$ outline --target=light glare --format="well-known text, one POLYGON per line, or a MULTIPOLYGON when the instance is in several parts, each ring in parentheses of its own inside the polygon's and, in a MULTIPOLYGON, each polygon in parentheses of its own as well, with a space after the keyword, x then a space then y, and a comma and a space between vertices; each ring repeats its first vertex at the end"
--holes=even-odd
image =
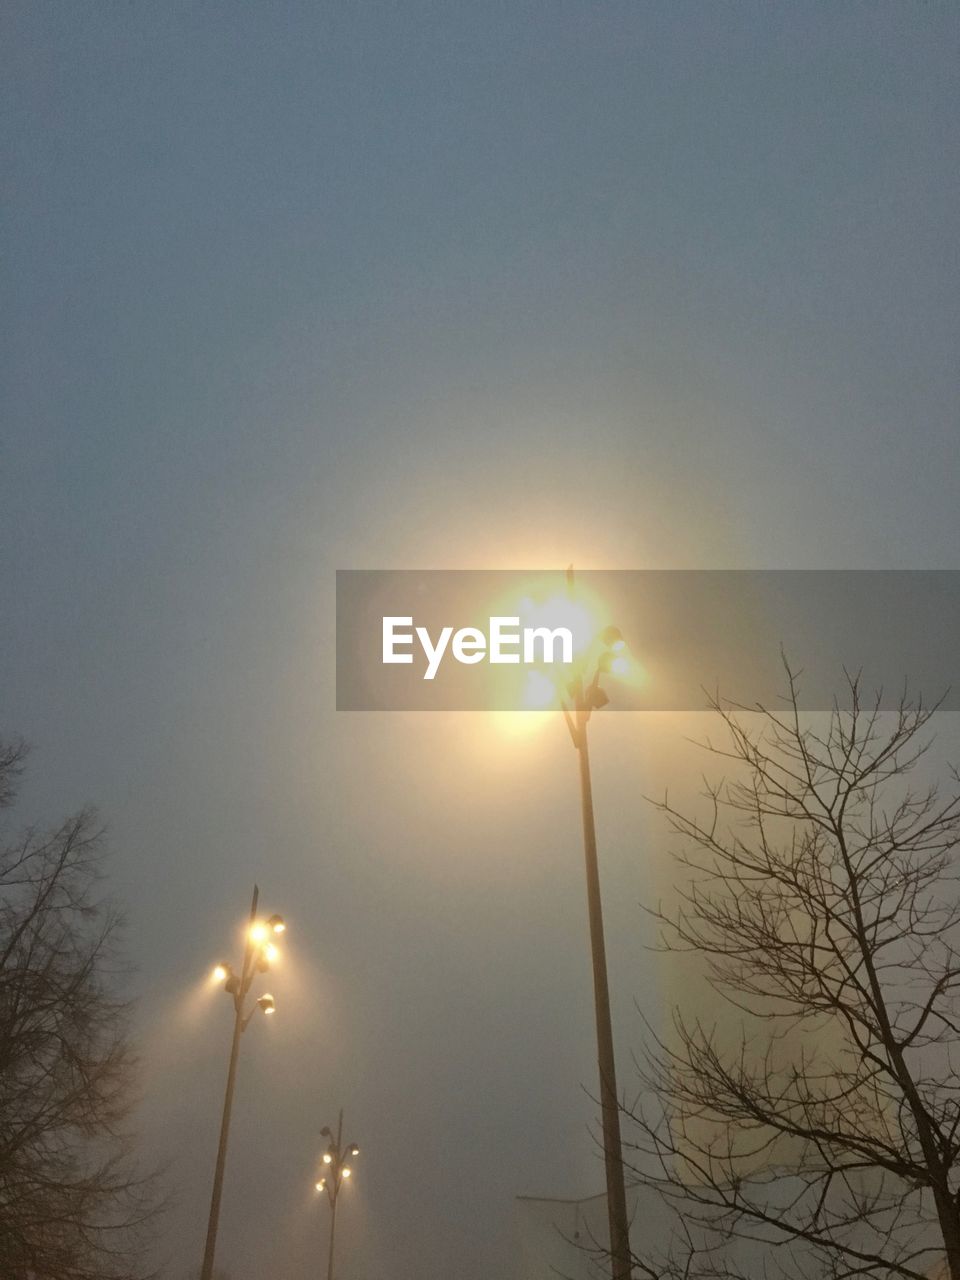
MULTIPOLYGON (((555 595, 539 606, 534 604, 528 616, 521 616, 521 626, 551 629, 566 628, 572 635, 574 655, 583 654, 590 646, 596 632, 596 622, 589 609, 582 603, 566 595, 555 595)), ((529 604, 534 603, 527 599, 524 603, 529 604)))
POLYGON ((535 710, 543 709, 550 706, 556 701, 557 693, 555 685, 543 671, 533 670, 528 672, 525 684, 523 698, 523 705, 526 709, 535 710))

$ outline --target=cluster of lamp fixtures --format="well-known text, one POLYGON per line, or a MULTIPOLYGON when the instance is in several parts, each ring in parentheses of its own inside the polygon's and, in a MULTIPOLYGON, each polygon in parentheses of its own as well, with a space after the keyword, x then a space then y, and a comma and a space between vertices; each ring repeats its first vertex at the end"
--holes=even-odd
MULTIPOLYGON (((323 1163, 330 1168, 330 1175, 334 1181, 334 1188, 338 1185, 340 1179, 349 1179, 352 1175, 352 1168, 348 1165, 340 1163, 342 1158, 335 1145, 331 1145, 322 1157, 323 1163)), ((328 1190, 328 1176, 323 1176, 316 1182, 315 1188, 318 1193, 328 1190)), ((350 1158, 356 1157, 359 1153, 359 1146, 351 1142, 343 1155, 350 1158)))
MULTIPOLYGON (((286 926, 282 916, 275 914, 265 921, 255 921, 250 927, 248 933, 248 945, 254 950, 249 977, 255 972, 266 973, 279 956, 279 949, 272 939, 285 932, 286 926)), ((240 994, 241 977, 237 975, 229 964, 221 962, 216 965, 213 971, 213 977, 216 982, 222 984, 225 991, 235 998, 240 994)), ((276 1011, 275 999, 271 993, 265 993, 255 1002, 264 1014, 271 1015, 276 1011)), ((245 985, 245 993, 249 986, 249 980, 245 985)))
MULTIPOLYGON (((588 710, 597 710, 609 703, 609 697, 598 681, 602 675, 609 673, 619 676, 624 676, 628 674, 630 666, 626 653, 626 643, 619 628, 611 625, 604 628, 598 637, 603 649, 598 660, 594 679, 583 693, 588 710)), ((568 692, 575 700, 580 694, 580 681, 574 680, 568 687, 568 692)))

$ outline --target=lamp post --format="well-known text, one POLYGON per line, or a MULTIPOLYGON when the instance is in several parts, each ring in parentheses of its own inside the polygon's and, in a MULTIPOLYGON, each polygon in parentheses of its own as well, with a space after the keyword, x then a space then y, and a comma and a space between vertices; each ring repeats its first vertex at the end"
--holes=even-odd
POLYGON ((331 1211, 328 1253, 327 1280, 333 1280, 334 1254, 338 1198, 343 1181, 351 1178, 352 1170, 347 1161, 359 1154, 359 1147, 354 1143, 349 1143, 345 1150, 342 1145, 342 1131, 343 1113, 342 1108, 339 1113, 337 1134, 335 1140, 329 1127, 325 1126, 320 1130, 321 1135, 330 1139, 329 1145, 322 1158, 324 1167, 322 1175, 315 1184, 317 1193, 326 1192, 331 1211))
POLYGON ((275 1013, 275 997, 265 992, 247 1010, 247 998, 257 973, 266 973, 277 953, 274 938, 284 932, 286 927, 282 917, 274 915, 264 922, 257 919, 259 889, 255 884, 240 973, 236 974, 229 964, 217 964, 213 975, 233 1001, 235 1014, 218 1149, 200 1280, 212 1280, 220 1208, 228 1139, 241 1037, 258 1009, 266 1015, 275 1013))
MULTIPOLYGON (((567 685, 572 706, 561 698, 561 705, 573 745, 578 754, 589 921, 593 971, 603 1140, 606 1179, 611 1271, 613 1280, 631 1280, 632 1271, 612 1028, 588 742, 587 726, 593 711, 602 708, 610 700, 600 684, 601 676, 624 660, 618 656, 624 648, 623 637, 616 627, 607 627, 599 637, 604 647, 592 679, 585 686, 582 672, 567 685)), ((568 581, 572 586, 572 571, 568 571, 568 581)))

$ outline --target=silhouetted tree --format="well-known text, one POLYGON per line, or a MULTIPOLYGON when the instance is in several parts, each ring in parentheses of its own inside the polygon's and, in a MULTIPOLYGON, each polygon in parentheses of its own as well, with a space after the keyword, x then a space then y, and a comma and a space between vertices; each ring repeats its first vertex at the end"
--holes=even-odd
MULTIPOLYGON (((134 1077, 134 1061, 128 1037, 127 1006, 115 993, 117 913, 97 891, 102 842, 93 814, 85 810, 46 834, 32 828, 0 845, 0 1275, 6 1280, 131 1280, 142 1275, 143 1230, 152 1213, 151 1183, 135 1174, 125 1129, 134 1077)), ((25 749, 17 745, 0 745, 0 808, 11 805, 25 749)))
POLYGON ((705 744, 729 776, 708 786, 700 813, 680 812, 668 798, 658 805, 679 841, 679 906, 655 911, 666 951, 695 951, 706 964, 719 1012, 710 1020, 675 1008, 671 1028, 650 1038, 641 1062, 642 1098, 628 1108, 636 1181, 658 1189, 677 1213, 674 1244, 638 1249, 637 1270, 649 1277, 789 1274, 921 1280, 933 1273, 960 1280, 960 911, 955 854, 960 837, 960 792, 951 769, 949 795, 909 777, 930 745, 931 709, 905 699, 890 713, 852 677, 831 715, 802 715, 796 678, 790 668, 783 712, 713 702, 725 730, 723 745, 705 744))

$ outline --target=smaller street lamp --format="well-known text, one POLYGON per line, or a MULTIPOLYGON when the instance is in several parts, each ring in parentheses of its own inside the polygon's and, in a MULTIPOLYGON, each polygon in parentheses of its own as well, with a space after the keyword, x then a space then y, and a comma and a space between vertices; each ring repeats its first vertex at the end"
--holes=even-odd
POLYGON ((267 973, 280 954, 274 940, 285 931, 286 926, 281 916, 274 915, 264 922, 256 917, 260 890, 254 886, 249 923, 246 933, 240 974, 235 973, 229 964, 222 962, 213 967, 212 977, 232 999, 235 1011, 233 1036, 227 1078, 214 1180, 200 1280, 212 1280, 214 1260, 227 1147, 241 1036, 258 1009, 265 1015, 272 1016, 276 1008, 274 996, 265 992, 247 1008, 247 998, 257 975, 267 973))
POLYGON ((339 1115, 337 1132, 335 1140, 329 1126, 324 1126, 320 1131, 321 1136, 329 1139, 329 1144, 322 1157, 323 1168, 315 1186, 317 1193, 326 1193, 331 1211, 328 1257, 327 1280, 333 1280, 335 1236, 338 1198, 343 1182, 352 1177, 352 1168, 349 1162, 359 1154, 359 1148, 356 1143, 342 1144, 342 1132, 343 1112, 341 1108, 339 1115))

